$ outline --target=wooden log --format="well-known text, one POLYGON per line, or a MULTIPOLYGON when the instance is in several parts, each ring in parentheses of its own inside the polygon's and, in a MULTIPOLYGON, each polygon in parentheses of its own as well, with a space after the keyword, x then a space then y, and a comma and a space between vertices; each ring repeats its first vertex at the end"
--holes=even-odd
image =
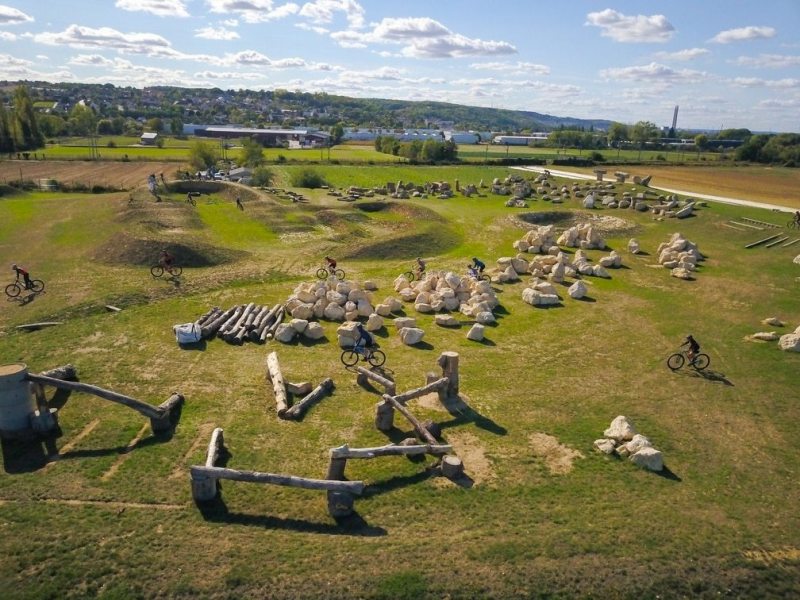
POLYGON ((38 330, 43 328, 61 325, 64 323, 62 322, 43 322, 24 324, 16 326, 16 329, 20 329, 32 331, 33 330, 38 330))
POLYGON ((459 457, 452 455, 444 456, 441 463, 441 470, 443 475, 449 479, 455 479, 461 476, 464 470, 462 461, 459 457))
POLYGON ((57 379, 66 380, 77 380, 77 371, 75 366, 68 364, 41 372, 40 375, 57 379))
POLYGON ((447 387, 439 391, 440 400, 444 402, 448 398, 453 397, 457 397, 459 393, 459 354, 451 351, 446 351, 441 354, 437 360, 438 365, 442 368, 442 375, 449 380, 447 387))
POLYGON ((338 481, 306 478, 297 476, 231 469, 221 467, 191 466, 190 471, 192 475, 204 476, 219 479, 284 486, 315 490, 327 490, 343 492, 358 495, 362 494, 365 486, 363 481, 338 481))
POLYGON ((266 315, 263 316, 258 327, 254 332, 255 335, 251 335, 251 339, 254 341, 265 341, 265 331, 275 318, 282 305, 281 304, 277 304, 269 310, 266 315))
POLYGON ((351 448, 346 444, 338 447, 330 449, 330 454, 331 460, 357 459, 369 459, 386 456, 409 455, 429 454, 434 455, 443 455, 452 452, 452 446, 445 444, 430 444, 398 445, 392 444, 378 447, 364 448, 351 448))
POLYGON ((313 389, 311 382, 303 382, 299 383, 285 382, 285 385, 288 392, 295 395, 305 395, 309 393, 313 389))
POLYGON ((256 304, 250 313, 245 320, 243 327, 248 333, 252 329, 252 325, 256 317, 260 312, 262 307, 256 304))
POLYGON ((412 425, 418 435, 432 445, 438 445, 438 442, 432 434, 412 415, 404 405, 397 401, 391 396, 384 394, 382 397, 390 402, 412 425))
POLYGON ((224 450, 224 444, 223 429, 218 427, 213 430, 207 451, 205 466, 208 467, 214 467, 221 454, 224 450))
POLYGON ((41 433, 49 432, 55 429, 57 425, 57 420, 56 409, 51 409, 47 406, 47 402, 44 391, 44 386, 39 383, 30 383, 36 400, 37 408, 30 417, 31 428, 35 431, 41 433))
POLYGON ((284 414, 284 418, 299 418, 303 415, 305 411, 327 394, 334 388, 334 383, 332 379, 326 378, 312 391, 302 399, 287 410, 284 414))
POLYGON ((244 307, 238 318, 225 332, 220 335, 221 338, 228 342, 232 342, 243 327, 246 320, 255 307, 255 304, 251 302, 244 307))
POLYGON ((102 398, 128 407, 152 419, 159 419, 164 415, 161 409, 131 397, 95 386, 84 383, 70 381, 29 373, 27 378, 31 381, 66 390, 88 393, 102 398))
POLYGON ((796 238, 798 239, 795 239, 781 245, 783 246, 780 247, 786 247, 794 245, 796 243, 800 242, 800 238, 796 238))
POLYGON ((111 305, 105 305, 105 308, 110 312, 121 312, 122 310, 121 308, 111 305))
POLYGON ((327 501, 329 514, 334 518, 342 518, 352 515, 355 497, 350 493, 337 491, 327 491, 327 501))
POLYGON ((237 305, 233 312, 230 316, 222 325, 217 332, 217 336, 224 339, 224 336, 227 332, 238 320, 242 313, 244 309, 244 305, 237 305))
POLYGON ((262 335, 262 341, 273 338, 279 325, 283 322, 283 319, 285 315, 285 308, 281 305, 278 310, 276 314, 274 319, 268 327, 267 327, 262 335))
POLYGON ((236 307, 233 307, 223 312, 201 328, 201 336, 203 340, 214 336, 225 322, 229 319, 234 312, 236 307))
POLYGON ((780 236, 780 234, 777 234, 754 242, 746 245, 743 247, 746 249, 752 248, 764 243, 771 241, 780 236))
POLYGON ((173 425, 172 420, 172 411, 184 401, 184 397, 177 393, 173 393, 168 399, 156 408, 161 412, 161 416, 157 418, 151 417, 151 430, 156 434, 171 430, 173 425))
POLYGON ((202 326, 212 318, 215 313, 219 310, 217 307, 212 307, 212 308, 195 320, 195 322, 198 326, 202 328, 202 326))
POLYGON ((373 371, 361 366, 357 366, 356 371, 358 372, 357 383, 362 386, 366 384, 367 380, 371 380, 376 382, 383 386, 385 393, 395 396, 396 386, 395 382, 373 371))
POLYGON ((276 352, 270 352, 267 357, 267 377, 272 383, 275 396, 277 414, 282 417, 288 409, 285 384, 276 352))
POLYGON ((255 311, 255 316, 253 320, 251 330, 257 329, 259 326, 262 320, 269 312, 269 307, 266 305, 264 305, 259 307, 257 311, 255 311))
POLYGON ((198 473, 190 472, 191 478, 192 497, 195 502, 208 502, 213 500, 217 497, 218 491, 218 479, 205 473, 198 473))
POLYGON ((439 391, 449 385, 449 379, 446 377, 442 377, 433 382, 419 388, 410 390, 401 394, 393 395, 394 399, 405 405, 408 401, 428 394, 435 391, 439 391))
POLYGON ((376 404, 376 413, 375 422, 376 428, 380 431, 386 432, 391 431, 394 427, 394 405, 390 402, 384 399, 376 404))
POLYGON ((765 245, 765 248, 770 248, 776 245, 784 242, 789 239, 789 236, 783 236, 785 237, 780 237, 774 241, 769 243, 765 245))
POLYGON ((344 480, 345 478, 346 458, 335 458, 331 457, 327 474, 325 479, 334 480, 344 480))

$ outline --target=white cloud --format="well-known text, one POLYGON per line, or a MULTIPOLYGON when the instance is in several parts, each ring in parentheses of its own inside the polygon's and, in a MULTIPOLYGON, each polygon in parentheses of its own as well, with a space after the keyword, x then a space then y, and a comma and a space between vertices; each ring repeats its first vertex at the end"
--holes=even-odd
POLYGON ((210 26, 195 30, 195 37, 200 38, 214 40, 230 40, 239 39, 239 34, 235 31, 229 30, 224 27, 214 28, 210 26))
POLYGON ((37 60, 40 60, 45 61, 49 60, 49 56, 42 54, 38 54, 35 56, 37 60))
POLYGON ((162 17, 189 17, 190 15, 183 0, 117 0, 115 6, 120 9, 128 11, 140 11, 145 12, 162 17))
POLYGON ((800 99, 766 99, 759 102, 758 105, 759 107, 768 108, 800 108, 800 99))
POLYGON ((772 38, 777 34, 775 28, 764 26, 748 26, 746 27, 738 28, 722 31, 709 41, 717 43, 724 44, 741 41, 746 41, 750 40, 772 38))
POLYGON ((691 48, 689 49, 685 49, 673 52, 658 52, 654 54, 654 57, 659 60, 670 61, 688 61, 696 59, 709 54, 709 50, 702 48, 691 48))
POLYGON ((232 27, 230 28, 236 27, 240 24, 239 23, 237 19, 226 19, 222 21, 221 20, 221 25, 225 26, 226 27, 232 27))
POLYGON ((107 67, 115 64, 115 62, 100 55, 94 54, 81 54, 71 58, 67 64, 73 65, 90 66, 96 66, 107 67))
POLYGON ((16 41, 18 36, 12 33, 3 31, 0 31, 0 40, 9 42, 16 41))
POLYGON ((136 53, 151 54, 176 53, 171 48, 170 42, 159 35, 147 33, 124 33, 108 27, 102 27, 98 29, 80 26, 72 24, 62 32, 45 32, 34 35, 34 41, 49 45, 65 45, 73 47, 100 48, 107 48, 136 53))
POLYGON ((473 63, 469 67, 476 70, 486 70, 517 73, 532 73, 538 75, 550 75, 550 68, 544 65, 526 62, 518 61, 514 63, 493 62, 473 63))
POLYGON ((601 70, 600 75, 607 79, 618 80, 667 82, 672 83, 683 82, 685 83, 701 81, 708 78, 707 74, 703 72, 687 69, 677 70, 662 64, 652 62, 648 65, 619 68, 612 68, 601 70))
POLYGON ((606 9, 599 12, 592 12, 588 14, 586 24, 599 27, 603 30, 601 35, 619 42, 635 43, 640 42, 666 42, 671 38, 675 30, 664 15, 643 16, 645 15, 627 16, 612 9, 606 9))
POLYGON ((24 59, 17 58, 6 54, 0 54, 0 65, 10 66, 17 67, 27 67, 33 64, 31 61, 24 59))
POLYGON ((416 40, 410 45, 403 48, 402 55, 417 58, 451 58, 458 57, 504 55, 517 53, 516 47, 506 42, 488 41, 477 39, 468 38, 460 34, 456 34, 445 37, 423 40, 416 40))
POLYGON ((308 25, 310 24, 302 22, 300 23, 296 23, 295 27, 322 35, 329 33, 329 29, 321 26, 308 25))
POLYGON ((416 40, 427 38, 439 38, 445 36, 452 35, 451 31, 439 22, 429 18, 384 18, 381 22, 376 25, 371 35, 377 40, 392 41, 416 40))
POLYGON ((0 25, 14 25, 34 21, 34 18, 21 11, 15 8, 3 5, 0 5, 0 25))
POLYGON ((26 79, 31 80, 61 81, 74 79, 72 73, 66 70, 60 70, 52 72, 43 72, 34 69, 31 61, 25 59, 21 59, 5 54, 0 54, 0 79, 11 80, 22 80, 26 79))
POLYGON ((259 80, 264 78, 263 74, 250 72, 233 72, 211 71, 204 71, 195 73, 195 77, 206 80, 232 81, 241 80, 246 80, 250 81, 255 80, 259 80))
POLYGON ((758 88, 764 87, 768 88, 791 89, 800 88, 800 79, 786 78, 775 80, 767 80, 759 78, 752 78, 738 77, 731 80, 732 84, 739 87, 758 88))
POLYGON ((343 12, 351 29, 357 29, 363 27, 364 23, 364 16, 365 12, 362 6, 354 0, 317 0, 305 3, 299 11, 298 15, 311 19, 314 23, 321 24, 332 23, 335 12, 343 12))
POLYGON ((258 23, 281 19, 298 12, 299 8, 297 4, 290 2, 276 7, 273 0, 206 0, 206 3, 209 7, 210 12, 215 13, 221 13, 227 15, 233 14, 238 15, 247 23, 258 23))
POLYGON ((761 54, 757 57, 749 57, 741 56, 736 59, 735 63, 741 66, 760 68, 787 68, 800 66, 800 56, 794 55, 761 54))

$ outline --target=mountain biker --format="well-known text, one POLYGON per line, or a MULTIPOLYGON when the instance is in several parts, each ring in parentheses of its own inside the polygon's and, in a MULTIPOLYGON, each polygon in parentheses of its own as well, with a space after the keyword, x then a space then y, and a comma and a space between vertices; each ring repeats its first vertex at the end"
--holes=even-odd
POLYGON ((159 264, 165 269, 169 271, 171 270, 174 260, 174 256, 169 253, 165 248, 161 253, 161 256, 159 260, 159 264))
POLYGON ((422 258, 418 257, 416 258, 417 270, 418 272, 421 276, 424 272, 425 274, 426 267, 426 263, 422 258))
POLYGON ((243 211, 244 209, 241 199, 241 197, 237 195, 236 198, 236 207, 243 211))
POLYGON ((800 225, 800 210, 794 212, 794 221, 796 225, 800 225))
POLYGON ((688 350, 687 355, 690 361, 699 353, 700 349, 699 343, 695 340, 690 333, 686 338, 684 343, 680 347, 688 346, 688 350))
POLYGON ((325 256, 325 260, 327 268, 328 268, 329 272, 333 273, 337 266, 337 261, 329 256, 325 256))
POLYGON ((477 268, 475 268, 473 264, 468 264, 467 267, 467 272, 468 276, 474 279, 477 279, 479 272, 477 268))
POLYGON ((362 323, 358 323, 356 330, 359 336, 356 341, 354 345, 354 351, 360 348, 364 349, 371 348, 374 343, 372 336, 364 327, 362 323))
POLYGON ((13 263, 11 267, 15 273, 18 280, 21 275, 23 278, 26 289, 30 289, 32 284, 28 271, 21 267, 13 263))
POLYGON ((477 270, 478 272, 482 274, 486 266, 482 261, 477 258, 473 257, 472 260, 472 264, 473 268, 477 270))

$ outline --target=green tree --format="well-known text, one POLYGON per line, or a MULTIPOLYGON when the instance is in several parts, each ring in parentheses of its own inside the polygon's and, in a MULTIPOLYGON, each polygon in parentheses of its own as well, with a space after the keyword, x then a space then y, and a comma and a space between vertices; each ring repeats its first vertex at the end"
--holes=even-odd
POLYGON ((216 146, 204 141, 196 141, 191 146, 189 150, 189 161, 193 168, 200 170, 204 170, 215 165, 220 156, 216 146))
POLYGON ((620 142, 628 139, 628 128, 625 124, 614 122, 608 127, 608 141, 614 146, 618 146, 620 142))
POLYGON ((96 131, 98 135, 113 135, 113 122, 109 119, 100 119, 97 123, 96 131))
POLYGON ((182 135, 183 131, 183 120, 179 117, 173 117, 170 122, 170 131, 173 136, 182 135))
POLYGON ((641 160, 641 153, 646 143, 655 139, 658 134, 658 128, 654 123, 647 121, 639 121, 633 125, 630 131, 630 136, 631 140, 638 143, 639 147, 638 159, 641 160))
POLYGON ((8 114, 4 106, 3 102, 0 101, 0 152, 11 152, 15 150, 14 136, 8 114))
POLYGON ((275 173, 267 167, 263 166, 259 166, 253 170, 251 180, 251 185, 258 187, 267 187, 271 186, 275 179, 275 173))
POLYGON ((52 114, 37 115, 37 122, 42 135, 46 138, 50 138, 62 136, 67 134, 68 130, 66 121, 61 116, 52 114))
POLYGON ((95 116, 92 109, 82 104, 77 104, 71 109, 68 121, 68 127, 70 135, 79 136, 84 136, 92 134, 96 131, 95 116))
POLYGON ((145 128, 153 132, 162 133, 164 129, 164 124, 161 118, 156 117, 148 119, 145 123, 145 128))
POLYGON ((255 167, 260 165, 264 162, 263 147, 260 143, 252 139, 247 139, 243 142, 241 152, 239 156, 239 160, 240 164, 250 167, 255 167))
POLYGON ((18 86, 14 92, 14 124, 15 142, 17 149, 32 149, 44 146, 44 140, 38 126, 32 103, 27 87, 23 86, 18 86))
POLYGON ((698 156, 703 151, 707 149, 709 145, 709 137, 705 134, 697 134, 694 139, 695 146, 698 152, 698 156))
POLYGON ((342 123, 337 123, 331 128, 330 135, 330 144, 335 145, 340 144, 344 135, 344 128, 342 123))

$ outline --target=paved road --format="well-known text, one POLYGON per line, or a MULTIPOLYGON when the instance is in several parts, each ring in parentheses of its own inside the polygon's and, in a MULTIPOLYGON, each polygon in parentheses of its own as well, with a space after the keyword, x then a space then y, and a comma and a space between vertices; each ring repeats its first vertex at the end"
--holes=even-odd
MULTIPOLYGON (((797 209, 792 207, 774 204, 752 201, 744 199, 725 197, 662 187, 651 183, 650 188, 659 190, 670 193, 723 203, 730 204, 754 207, 775 211, 784 211, 792 213, 797 209)), ((588 174, 582 173, 559 170, 550 168, 548 171, 555 176, 575 179, 588 180, 596 180, 596 176, 588 174)), ((513 169, 540 173, 544 171, 545 167, 530 166, 525 167, 510 167, 513 169)))

